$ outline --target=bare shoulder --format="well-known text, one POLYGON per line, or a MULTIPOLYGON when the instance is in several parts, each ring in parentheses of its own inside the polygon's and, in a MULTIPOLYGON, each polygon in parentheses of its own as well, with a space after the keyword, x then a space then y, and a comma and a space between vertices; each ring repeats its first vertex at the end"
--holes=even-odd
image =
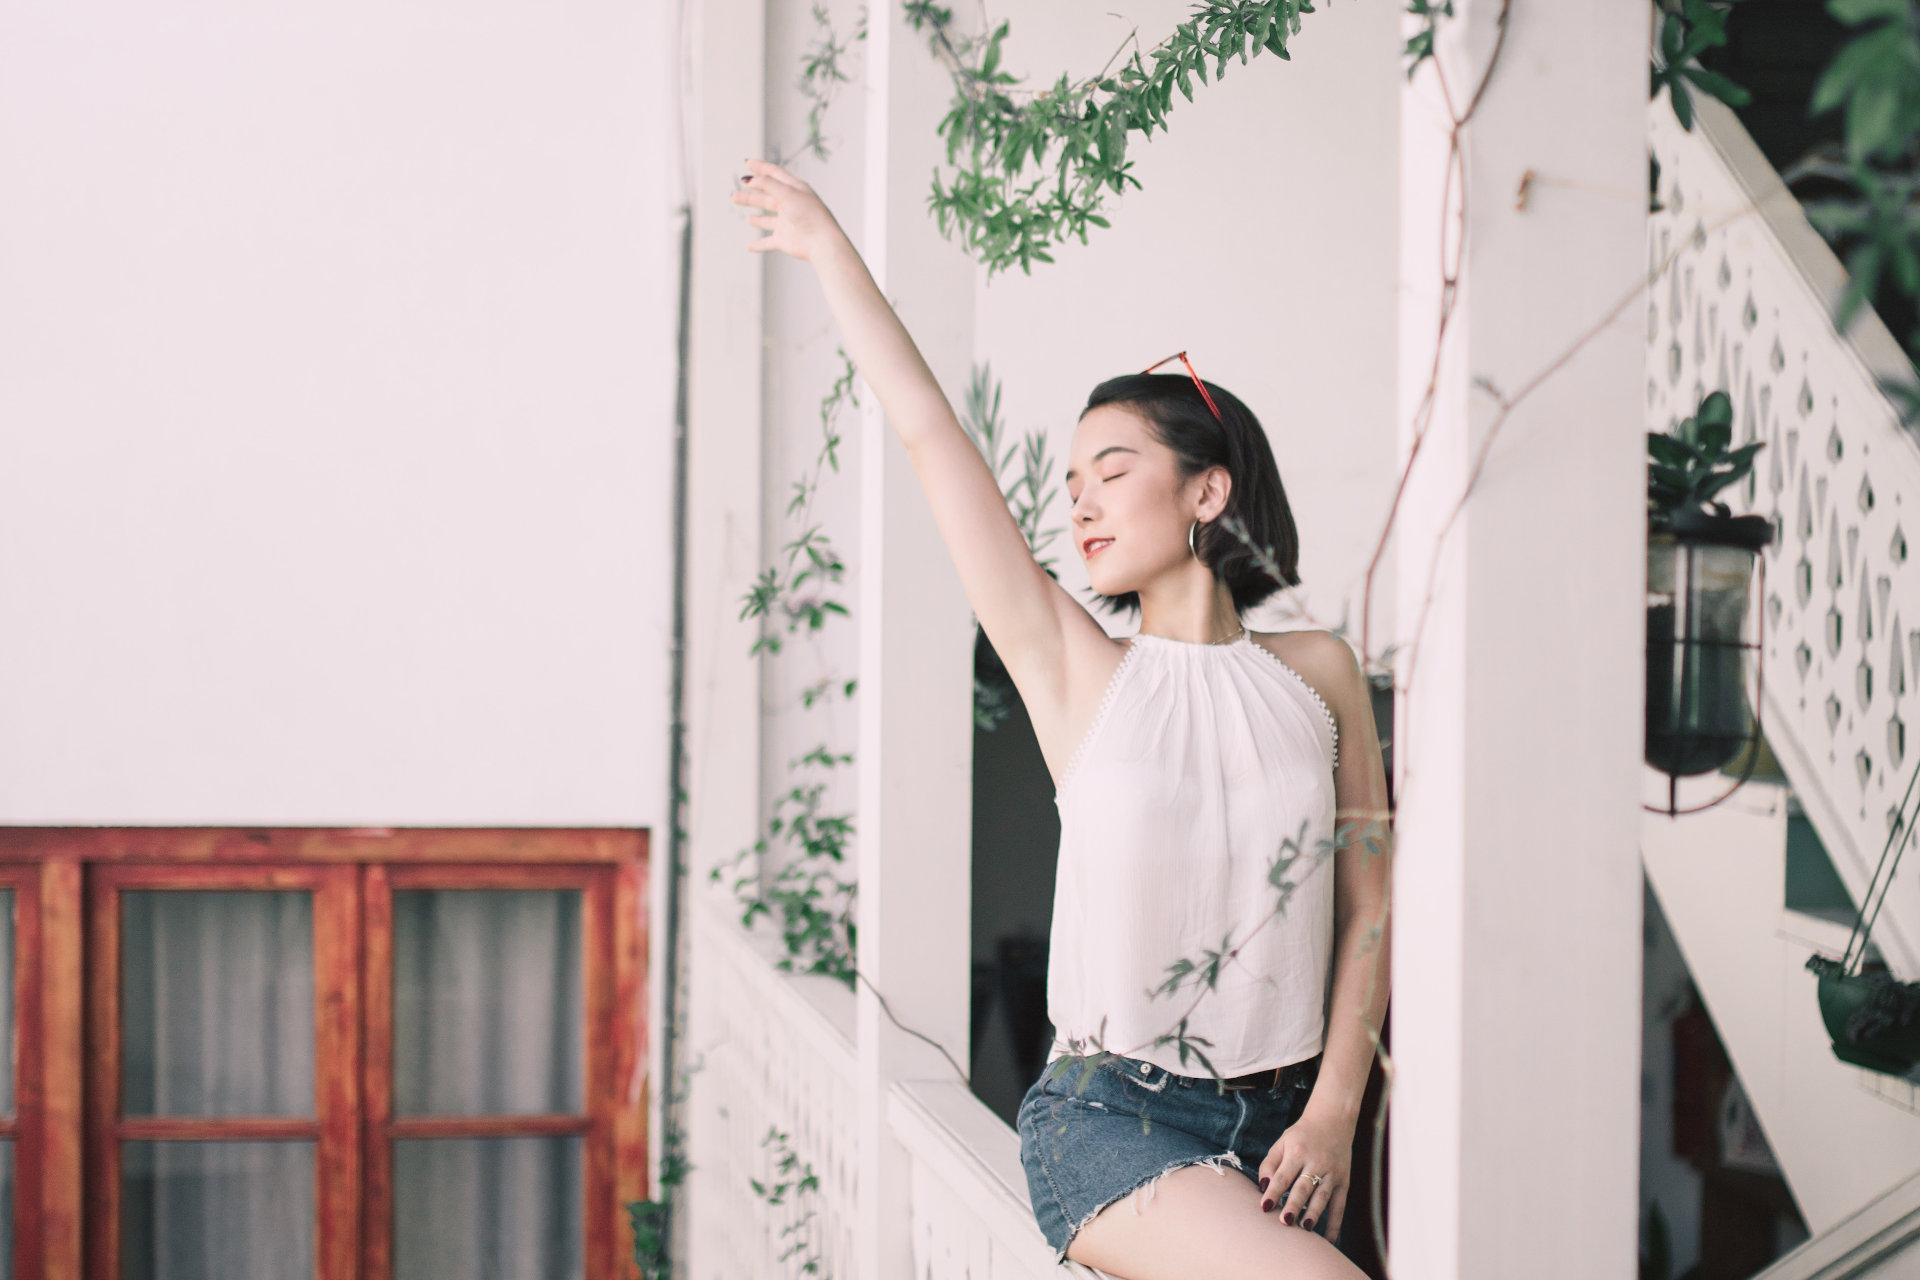
POLYGON ((1275 633, 1249 633, 1250 637, 1300 675, 1341 719, 1349 708, 1370 706, 1370 695, 1353 651, 1346 641, 1328 630, 1302 629, 1275 633))

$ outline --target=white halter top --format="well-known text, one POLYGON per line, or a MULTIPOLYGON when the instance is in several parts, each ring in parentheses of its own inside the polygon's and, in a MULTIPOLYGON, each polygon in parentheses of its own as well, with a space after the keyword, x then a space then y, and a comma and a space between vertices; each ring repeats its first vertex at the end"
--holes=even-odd
POLYGON ((1048 970, 1048 1012, 1056 1032, 1051 1057, 1103 1048, 1190 1077, 1210 1074, 1191 1049, 1183 1064, 1177 1043, 1152 1044, 1185 1021, 1185 1035, 1220 1075, 1228 1077, 1308 1059, 1322 1049, 1332 932, 1334 768, 1338 729, 1324 701, 1298 673, 1245 633, 1230 643, 1195 643, 1142 634, 1133 638, 1056 790, 1061 826, 1048 970), (1196 967, 1172 990, 1156 995, 1182 959, 1196 967), (1210 963, 1219 975, 1207 991, 1203 976, 1210 963), (1209 956, 1238 948, 1229 960, 1209 956))

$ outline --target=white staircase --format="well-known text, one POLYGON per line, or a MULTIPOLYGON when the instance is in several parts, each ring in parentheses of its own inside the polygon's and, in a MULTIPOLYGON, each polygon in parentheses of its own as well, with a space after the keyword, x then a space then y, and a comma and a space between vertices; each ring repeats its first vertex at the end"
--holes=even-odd
MULTIPOLYGON (((1911 372, 1891 334, 1868 312, 1841 338, 1828 317, 1846 278, 1838 262, 1730 111, 1702 100, 1693 133, 1682 131, 1663 98, 1649 105, 1649 145, 1660 168, 1660 211, 1650 219, 1649 272, 1678 255, 1648 292, 1648 429, 1660 430, 1693 413, 1705 392, 1724 389, 1733 401, 1735 444, 1765 439, 1750 481, 1720 495, 1736 510, 1773 517, 1776 539, 1766 554, 1763 612, 1764 730, 1790 786, 1753 780, 1720 807, 1676 818, 1648 813, 1641 843, 1647 873, 1739 1078, 1814 1238, 1764 1273, 1769 1280, 1920 1274, 1920 1098, 1913 1083, 1842 1064, 1832 1056, 1805 961, 1815 951, 1839 955, 1846 927, 1784 907, 1788 791, 1800 803, 1855 901, 1865 892, 1920 744, 1907 733, 1920 666, 1920 570, 1910 562, 1909 539, 1920 538, 1920 450, 1876 385, 1876 376, 1911 372)), ((1909 858, 1880 918, 1873 940, 1898 978, 1920 978, 1920 859, 1909 858)), ((1713 774, 1681 786, 1680 806, 1706 802, 1732 780, 1713 774)), ((1648 770, 1647 803, 1665 805, 1666 777, 1648 770)))

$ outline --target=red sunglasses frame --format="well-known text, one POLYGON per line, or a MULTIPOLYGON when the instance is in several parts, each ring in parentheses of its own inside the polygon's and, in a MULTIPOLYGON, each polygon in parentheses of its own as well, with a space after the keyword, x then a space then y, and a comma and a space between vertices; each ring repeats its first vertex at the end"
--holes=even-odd
POLYGON ((1204 400, 1218 422, 1224 425, 1224 421, 1212 397, 1187 358, 1187 353, 1183 350, 1149 366, 1141 372, 1149 373, 1175 359, 1179 359, 1186 368, 1204 400))

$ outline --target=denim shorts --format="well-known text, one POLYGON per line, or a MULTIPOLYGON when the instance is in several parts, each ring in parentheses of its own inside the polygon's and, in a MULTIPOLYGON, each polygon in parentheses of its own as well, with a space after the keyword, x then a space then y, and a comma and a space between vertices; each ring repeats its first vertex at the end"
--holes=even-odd
POLYGON ((1232 1167, 1257 1186, 1260 1165, 1283 1131, 1301 1115, 1319 1071, 1320 1055, 1280 1069, 1278 1085, 1221 1091, 1215 1078, 1181 1076, 1136 1059, 1112 1055, 1096 1059, 1069 1056, 1049 1064, 1023 1097, 1015 1121, 1034 1215, 1058 1262, 1063 1260, 1074 1233, 1106 1206, 1135 1191, 1150 1199, 1156 1178, 1177 1168, 1203 1163, 1224 1175, 1232 1167), (1091 1060, 1091 1074, 1081 1082, 1091 1060))

